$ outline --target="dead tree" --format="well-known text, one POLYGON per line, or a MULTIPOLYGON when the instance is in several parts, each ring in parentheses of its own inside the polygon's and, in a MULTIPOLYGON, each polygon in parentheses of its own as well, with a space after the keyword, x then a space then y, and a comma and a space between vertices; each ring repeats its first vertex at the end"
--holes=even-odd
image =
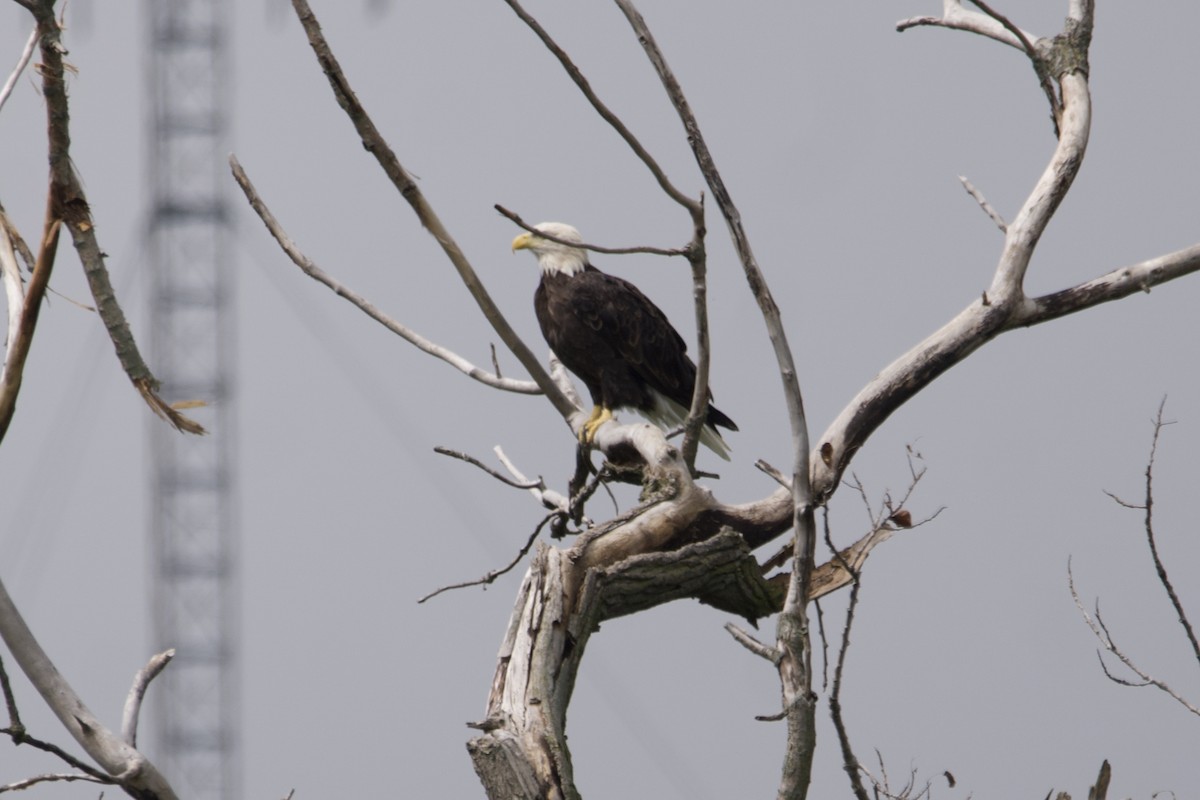
MULTIPOLYGON (((752 503, 728 505, 693 475, 698 403, 694 402, 683 445, 676 447, 651 425, 607 425, 599 429, 594 446, 606 457, 605 475, 639 483, 644 491, 637 507, 601 523, 579 527, 588 477, 585 461, 565 496, 515 474, 516 484, 534 491, 556 521, 556 532, 577 534, 569 548, 539 544, 517 596, 512 618, 502 642, 485 715, 473 725, 481 732, 467 746, 490 798, 578 797, 565 732, 566 711, 589 637, 603 621, 686 596, 753 620, 777 614, 776 638, 764 643, 738 631, 736 638, 777 670, 788 734, 779 797, 800 798, 807 793, 815 748, 810 601, 851 582, 873 546, 887 538, 901 517, 892 517, 826 563, 815 565, 815 510, 830 500, 857 451, 890 414, 980 347, 1007 331, 1037 325, 1148 289, 1200 269, 1200 244, 1117 268, 1084 283, 1037 297, 1025 293, 1025 278, 1039 241, 1082 166, 1091 128, 1088 57, 1093 27, 1093 2, 1069 0, 1063 31, 1049 37, 1027 32, 980 1, 972 11, 956 0, 946 0, 943 16, 907 19, 897 29, 934 26, 971 32, 1018 50, 1030 61, 1047 103, 1057 146, 1016 215, 1006 223, 974 187, 967 187, 1005 234, 991 281, 967 306, 871 379, 816 440, 810 440, 798 376, 778 312, 734 203, 677 79, 647 25, 629 0, 616 0, 662 83, 669 101, 682 122, 700 173, 724 221, 762 315, 789 412, 792 461, 776 490, 752 503), (763 576, 777 560, 758 561, 752 551, 791 530, 787 571, 768 579, 763 576)), ((518 381, 476 366, 391 319, 308 260, 276 220, 235 158, 233 174, 257 213, 296 265, 426 352, 444 359, 474 379, 503 390, 544 394, 575 432, 585 415, 562 371, 548 370, 510 328, 456 242, 361 105, 305 0, 292 2, 326 78, 364 145, 441 247, 504 344, 532 378, 518 381)), ((688 258, 694 280, 700 375, 707 369, 705 204, 680 191, 623 121, 610 110, 552 35, 514 0, 506 2, 552 53, 604 121, 610 124, 692 222, 693 237, 672 253, 688 258)), ((517 225, 527 227, 518 215, 505 211, 517 225)))

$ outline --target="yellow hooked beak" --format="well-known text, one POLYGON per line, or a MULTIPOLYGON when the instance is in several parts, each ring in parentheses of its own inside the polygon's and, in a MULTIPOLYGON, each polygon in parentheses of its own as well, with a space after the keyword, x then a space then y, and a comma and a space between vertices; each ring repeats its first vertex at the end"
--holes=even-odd
POLYGON ((533 249, 534 235, 527 230, 512 241, 512 252, 516 252, 520 249, 533 249))
POLYGON ((514 238, 511 245, 512 251, 514 253, 519 250, 526 249, 531 249, 534 237, 530 232, 523 232, 514 238))

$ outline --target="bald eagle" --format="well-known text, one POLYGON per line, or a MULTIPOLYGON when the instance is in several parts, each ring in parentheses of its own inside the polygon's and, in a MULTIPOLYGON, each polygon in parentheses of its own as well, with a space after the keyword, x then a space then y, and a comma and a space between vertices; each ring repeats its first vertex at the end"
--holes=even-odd
MULTIPOLYGON (((686 353, 687 345, 662 311, 631 283, 598 270, 589 263, 586 250, 526 232, 513 239, 512 250, 529 250, 536 256, 542 275, 534 300, 536 316, 545 339, 560 361, 585 383, 595 405, 579 436, 582 442, 591 443, 598 428, 612 418, 614 409, 633 408, 661 426, 671 428, 685 422, 695 384, 697 368, 686 353)), ((730 451, 715 426, 737 431, 734 421, 713 406, 711 391, 705 424, 701 430, 701 442, 728 461, 730 451)), ((538 231, 566 242, 583 243, 577 229, 562 223, 546 222, 535 226, 538 231)))

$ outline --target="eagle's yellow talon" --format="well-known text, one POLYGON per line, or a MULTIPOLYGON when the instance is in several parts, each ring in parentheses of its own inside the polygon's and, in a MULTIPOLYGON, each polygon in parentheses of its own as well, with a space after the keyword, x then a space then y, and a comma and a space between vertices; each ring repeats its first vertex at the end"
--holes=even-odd
POLYGON ((580 429, 579 438, 581 444, 590 445, 594 440, 596 432, 600 426, 613 419, 611 410, 598 405, 593 407, 592 411, 588 419, 580 429))

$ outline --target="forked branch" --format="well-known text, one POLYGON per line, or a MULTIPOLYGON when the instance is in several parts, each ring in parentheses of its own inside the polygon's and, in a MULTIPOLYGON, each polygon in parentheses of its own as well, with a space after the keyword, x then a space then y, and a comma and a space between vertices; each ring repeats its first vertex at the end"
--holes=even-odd
MULTIPOLYGON (((1165 397, 1154 420, 1152 442, 1145 472, 1144 500, 1141 504, 1129 503, 1110 493, 1110 497, 1122 507, 1144 511, 1144 528, 1149 552, 1160 584, 1168 596, 1197 662, 1200 668, 1200 646, 1188 614, 1182 603, 1159 554, 1154 525, 1153 511, 1155 502, 1153 488, 1154 465, 1163 428, 1170 423, 1163 418, 1165 397)), ((1070 562, 1068 562, 1068 586, 1077 608, 1103 649, 1115 656, 1124 666, 1138 678, 1136 682, 1116 676, 1109 669, 1101 655, 1100 663, 1105 675, 1114 682, 1128 686, 1154 686, 1171 697, 1190 712, 1200 715, 1200 708, 1186 699, 1164 681, 1153 677, 1133 661, 1114 640, 1100 613, 1098 599, 1091 615, 1086 611, 1075 588, 1070 562)))

